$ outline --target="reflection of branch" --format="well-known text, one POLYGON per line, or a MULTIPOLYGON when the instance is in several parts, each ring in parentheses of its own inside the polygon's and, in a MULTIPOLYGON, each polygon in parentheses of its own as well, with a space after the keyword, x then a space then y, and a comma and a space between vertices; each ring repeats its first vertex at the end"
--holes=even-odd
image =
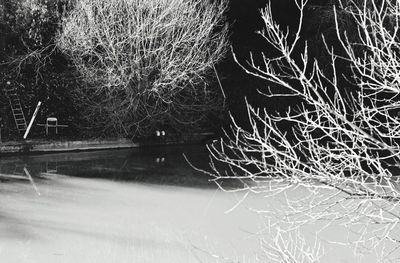
MULTIPOLYGON (((191 251, 192 255, 196 258, 196 260, 200 262, 204 262, 200 257, 193 252, 193 250, 196 250, 202 253, 207 255, 216 260, 218 260, 218 262, 227 262, 232 263, 237 262, 230 258, 225 257, 216 253, 212 253, 210 248, 206 249, 201 248, 191 242, 190 242, 193 249, 191 251)), ((206 262, 208 262, 207 260, 206 262)), ((240 261, 236 261, 238 262, 240 261)))
POLYGON ((40 196, 41 195, 34 181, 27 168, 25 166, 23 169, 28 178, 37 194, 38 195, 40 196))
POLYGON ((27 176, 23 176, 11 174, 1 174, 0 172, 0 177, 4 178, 5 179, 10 179, 25 180, 29 180, 29 179, 25 177, 27 176))

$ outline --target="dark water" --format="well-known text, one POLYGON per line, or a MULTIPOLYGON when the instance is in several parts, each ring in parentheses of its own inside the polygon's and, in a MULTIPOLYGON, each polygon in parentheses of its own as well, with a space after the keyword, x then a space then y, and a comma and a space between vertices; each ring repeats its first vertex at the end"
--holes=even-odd
POLYGON ((192 168, 183 156, 185 155, 192 165, 202 169, 208 169, 208 154, 205 146, 196 145, 192 146, 163 146, 133 149, 95 151, 85 152, 63 153, 22 156, 16 157, 0 157, 0 174, 20 175, 25 173, 23 169, 26 168, 34 179, 40 179, 49 174, 59 174, 84 178, 101 178, 116 181, 125 181, 169 185, 193 187, 216 187, 210 181, 208 176, 192 168))

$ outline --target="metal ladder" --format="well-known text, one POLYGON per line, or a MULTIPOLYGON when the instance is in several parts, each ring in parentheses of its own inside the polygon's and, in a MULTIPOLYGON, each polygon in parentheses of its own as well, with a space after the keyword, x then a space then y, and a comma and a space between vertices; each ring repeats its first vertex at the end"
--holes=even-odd
POLYGON ((8 98, 12 111, 15 122, 18 132, 23 132, 27 129, 27 125, 26 121, 22 107, 19 97, 18 97, 16 88, 5 88, 5 93, 8 98))

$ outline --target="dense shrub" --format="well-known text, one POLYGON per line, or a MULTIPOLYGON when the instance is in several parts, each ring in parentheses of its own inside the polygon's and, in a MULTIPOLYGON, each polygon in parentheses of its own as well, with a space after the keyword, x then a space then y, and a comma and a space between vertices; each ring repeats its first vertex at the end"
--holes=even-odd
POLYGON ((225 13, 227 6, 226 1, 152 0, 147 1, 133 0, 81 0, 64 21, 63 28, 57 42, 58 47, 70 57, 86 84, 80 89, 75 89, 75 102, 84 108, 87 119, 96 129, 104 132, 130 136, 149 133, 158 125, 173 127, 177 130, 202 125, 208 114, 221 111, 222 95, 218 86, 210 85, 210 79, 215 79, 214 65, 223 58, 227 49, 227 36, 228 30, 225 23, 225 13))

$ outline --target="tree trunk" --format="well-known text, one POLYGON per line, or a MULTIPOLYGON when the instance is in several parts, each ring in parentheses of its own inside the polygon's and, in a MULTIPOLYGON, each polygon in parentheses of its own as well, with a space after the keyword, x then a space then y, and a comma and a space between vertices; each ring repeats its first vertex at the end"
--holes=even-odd
POLYGON ((5 20, 5 0, 0 0, 0 59, 4 56, 5 52, 6 42, 6 32, 5 27, 6 29, 5 20))

